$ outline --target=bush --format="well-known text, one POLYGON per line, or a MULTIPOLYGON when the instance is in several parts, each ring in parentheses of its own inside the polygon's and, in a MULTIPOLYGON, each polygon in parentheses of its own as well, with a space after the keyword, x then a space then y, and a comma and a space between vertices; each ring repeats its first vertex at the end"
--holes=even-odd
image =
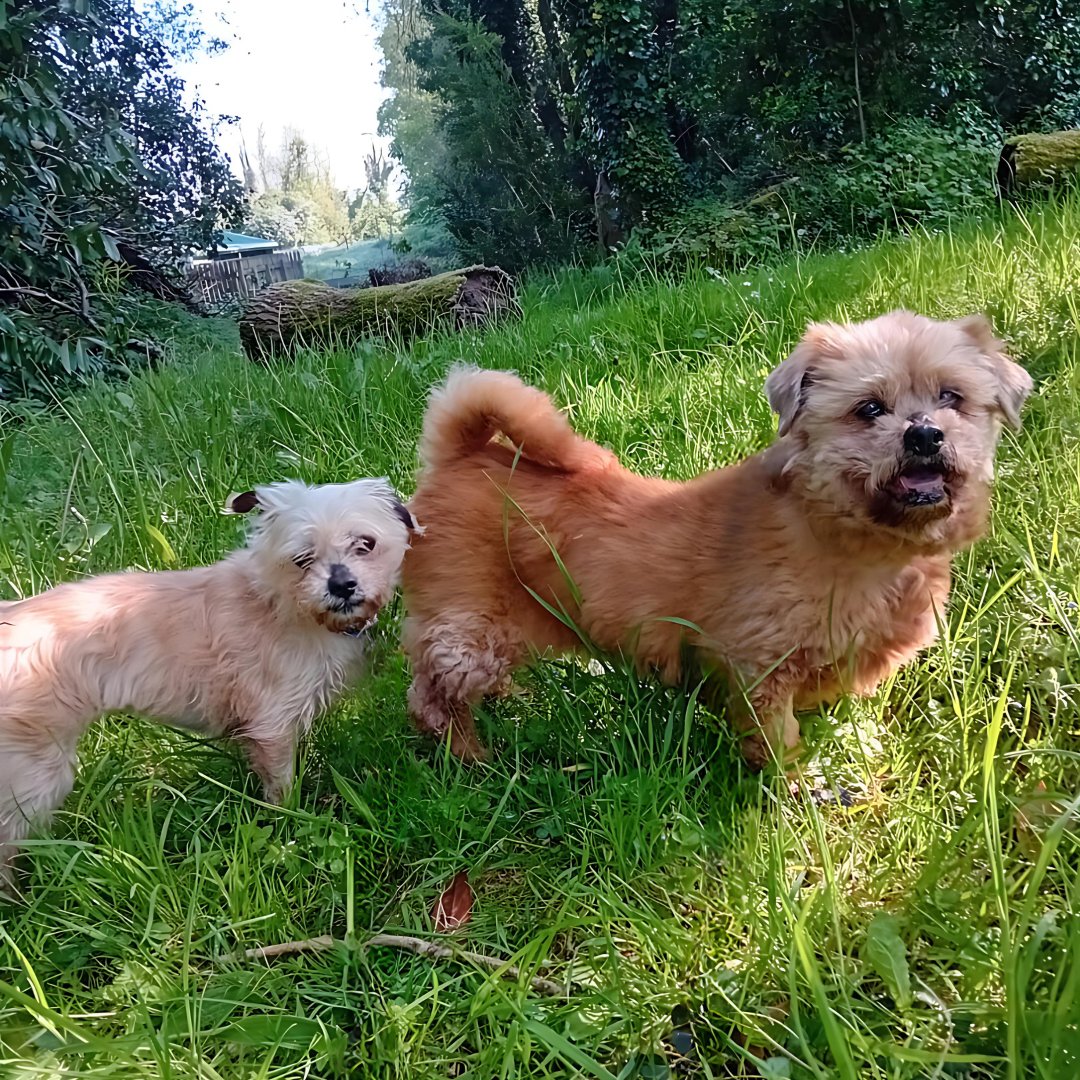
POLYGON ((393 250, 400 254, 424 259, 434 267, 443 270, 453 268, 462 262, 454 238, 441 219, 430 220, 411 213, 397 240, 392 245, 393 250))
POLYGON ((1003 135, 984 118, 970 113, 943 127, 921 119, 908 119, 866 142, 847 146, 841 152, 837 164, 811 170, 794 186, 793 215, 808 235, 834 242, 850 237, 863 238, 874 236, 889 228, 938 227, 952 219, 986 209, 993 201, 993 176, 1003 135))
POLYGON ((272 240, 285 247, 295 247, 305 243, 315 214, 314 208, 310 201, 298 196, 289 196, 277 190, 261 193, 251 201, 245 226, 252 234, 265 239, 272 240))
POLYGON ((27 0, 16 5, 0 3, 0 366, 0 393, 49 395, 57 387, 99 372, 128 368, 132 351, 147 354, 131 322, 133 304, 124 294, 140 285, 159 295, 179 295, 180 263, 192 249, 211 244, 219 226, 240 216, 242 190, 216 146, 201 103, 188 101, 174 65, 203 48, 201 31, 189 25, 190 9, 177 0, 101 0, 97 3, 27 0))
POLYGON ((698 199, 668 216, 660 225, 636 231, 625 253, 632 259, 643 259, 668 269, 697 264, 726 271, 775 256, 795 245, 844 245, 873 238, 887 231, 945 227, 953 219, 984 211, 994 204, 993 176, 1002 136, 983 116, 967 112, 943 127, 918 118, 900 121, 888 131, 869 140, 844 147, 837 156, 803 160, 796 173, 751 197, 740 199, 732 193, 698 199))
POLYGON ((679 270, 697 265, 726 270, 763 260, 782 251, 791 232, 778 190, 771 190, 742 205, 737 205, 714 198, 698 199, 677 210, 656 227, 636 229, 623 253, 624 260, 651 264, 663 269, 679 270))

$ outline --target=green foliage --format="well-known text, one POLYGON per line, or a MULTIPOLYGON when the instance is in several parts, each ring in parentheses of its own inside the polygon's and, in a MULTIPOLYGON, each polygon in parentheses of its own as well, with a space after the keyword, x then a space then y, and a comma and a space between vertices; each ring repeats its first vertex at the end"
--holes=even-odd
POLYGON ((870 4, 831 0, 727 0, 718 35, 705 34, 715 66, 698 69, 697 96, 717 94, 721 108, 704 119, 706 135, 722 139, 732 122, 742 129, 726 145, 740 157, 756 153, 751 146, 764 140, 774 153, 840 146, 849 141, 880 135, 905 116, 938 120, 961 104, 989 117, 1005 128, 1031 122, 1052 107, 1076 117, 1080 80, 1080 7, 1057 0, 883 0, 870 4))
POLYGON ((251 202, 249 210, 249 229, 264 229, 263 235, 290 244, 347 243, 352 237, 347 194, 336 186, 327 165, 301 133, 288 128, 283 132, 280 147, 275 151, 265 147, 261 130, 258 146, 258 164, 262 190, 251 202))
POLYGON ((55 0, 0 1, 0 393, 42 392, 71 378, 133 362, 128 331, 130 305, 123 298, 127 277, 162 271, 167 277, 192 248, 209 245, 220 222, 240 212, 240 190, 206 128, 200 105, 183 101, 183 85, 172 70, 173 49, 195 49, 205 44, 189 24, 190 9, 164 1, 136 9, 128 0, 67 3, 55 0))
POLYGON ((348 206, 350 229, 350 236, 355 240, 366 240, 392 237, 399 228, 403 214, 402 208, 395 202, 391 201, 385 192, 373 193, 367 191, 357 193, 348 206))
POLYGON ((258 173, 248 164, 252 185, 263 189, 251 199, 247 213, 247 227, 254 232, 288 246, 334 243, 344 245, 354 242, 391 236, 400 222, 402 211, 389 195, 389 181, 393 167, 374 147, 365 160, 367 182, 351 198, 336 185, 328 167, 300 133, 290 129, 283 133, 281 144, 277 151, 267 149, 260 130, 258 149, 258 173))
MULTIPOLYGON (((387 1, 384 81, 396 92, 381 117, 409 179, 412 202, 428 221, 440 216, 471 258, 470 241, 482 231, 484 258, 544 261, 543 251, 585 253, 587 234, 637 230, 639 244, 677 247, 686 231, 688 198, 740 208, 754 194, 787 179, 806 194, 789 215, 808 239, 860 239, 884 228, 934 222, 978 204, 989 206, 983 161, 992 141, 1019 127, 1080 123, 1080 6, 1058 0, 881 0, 870 5, 847 0, 535 0, 387 1), (572 224, 557 239, 534 234, 553 215, 572 224), (606 200, 595 221, 585 212, 599 181, 606 200), (497 80, 461 76, 468 64, 502 73, 497 80), (463 25, 489 35, 481 48, 463 25), (841 190, 831 191, 830 175, 840 177, 841 190), (499 216, 497 227, 476 218, 499 216)), ((771 223, 765 222, 765 248, 775 243, 771 223)), ((710 242, 693 239, 693 256, 710 242)))
POLYGON ((394 249, 402 255, 421 258, 440 269, 448 269, 455 265, 461 265, 464 261, 460 255, 454 238, 447 228, 444 220, 436 216, 434 220, 425 220, 418 215, 410 214, 394 244, 394 249))
POLYGON ((969 110, 941 125, 920 119, 905 119, 877 137, 844 146, 836 155, 803 161, 799 174, 742 200, 732 196, 695 200, 665 216, 657 227, 639 229, 625 254, 631 261, 639 259, 673 269, 695 264, 726 270, 770 259, 787 250, 865 242, 891 230, 942 229, 954 221, 978 213, 987 213, 993 204, 993 175, 1002 134, 969 110))
POLYGON ((811 230, 813 221, 822 222, 819 232, 831 240, 844 236, 868 236, 895 225, 943 226, 951 218, 962 218, 988 205, 993 195, 993 175, 1003 134, 972 110, 946 124, 917 119, 901 121, 865 142, 850 144, 841 150, 834 168, 812 171, 807 182, 795 184, 801 194, 813 187, 814 198, 796 202, 801 226, 811 230))
MULTIPOLYGON (((395 0, 388 7, 383 38, 384 82, 395 94, 380 108, 380 130, 392 137, 393 152, 406 174, 411 223, 423 227, 418 235, 449 234, 460 261, 495 262, 510 269, 568 261, 592 228, 591 193, 595 175, 573 148, 573 134, 554 97, 537 74, 542 66, 521 0, 480 3, 464 0, 439 5, 428 0, 395 0)), ((546 0, 540 6, 540 19, 551 6, 546 0)), ((438 252, 418 251, 425 258, 438 252)))
POLYGON ((792 235, 789 215, 779 192, 774 191, 759 197, 749 205, 740 206, 713 198, 695 200, 662 217, 658 225, 639 227, 620 256, 622 262, 631 265, 642 263, 665 270, 684 271, 694 266, 720 270, 736 269, 774 257, 789 247, 792 235))
POLYGON ((1080 786, 1080 421, 1080 207, 1075 200, 1020 219, 1010 216, 840 254, 808 254, 721 282, 708 275, 625 284, 617 265, 531 278, 523 318, 481 335, 433 337, 406 349, 372 346, 303 354, 290 366, 254 366, 232 351, 191 342, 186 358, 124 384, 98 385, 5 429, 0 448, 0 596, 12 597, 95 572, 166 565, 157 530, 184 567, 218 558, 239 542, 239 522, 218 512, 228 493, 292 475, 317 483, 384 475, 409 494, 423 407, 431 387, 462 355, 483 366, 517 370, 570 409, 574 426, 643 473, 683 479, 761 448, 776 431, 761 384, 812 318, 862 318, 901 305, 944 318, 985 310, 1038 381, 1019 433, 1006 433, 998 456, 991 534, 954 562, 954 591, 940 642, 873 695, 804 719, 806 783, 796 798, 783 777, 746 774, 732 732, 685 688, 665 689, 622 669, 546 660, 480 717, 492 761, 465 768, 415 735, 407 718, 399 607, 380 616, 368 677, 314 729, 299 757, 299 787, 286 808, 265 807, 242 759, 217 744, 120 716, 99 724, 81 741, 79 785, 26 859, 26 902, 3 910, 0 928, 0 1075, 143 1080, 526 1078, 759 1076, 775 1080, 1073 1080, 1080 1044, 1080 831, 1074 811, 1080 786), (517 965, 521 978, 501 978, 471 963, 361 947, 371 932, 429 935, 434 898, 464 868, 477 898, 458 945, 517 965), (247 961, 238 952, 328 934, 344 943, 326 951, 247 961), (565 999, 533 993, 531 975, 568 982, 565 999))
POLYGON ((683 166, 669 128, 667 113, 669 82, 667 76, 677 25, 677 4, 672 0, 595 0, 587 5, 570 1, 559 4, 566 31, 566 47, 575 61, 576 85, 584 123, 581 136, 589 148, 589 155, 613 187, 615 197, 630 222, 643 223, 662 216, 678 205, 683 192, 683 166))
POLYGON ((258 194, 251 200, 246 216, 246 227, 254 235, 275 241, 287 248, 315 242, 315 219, 317 215, 314 203, 305 196, 275 189, 258 194))
POLYGON ((429 35, 413 44, 412 54, 425 75, 420 88, 438 102, 431 117, 438 136, 436 153, 419 193, 421 205, 436 205, 464 260, 499 264, 512 271, 528 265, 564 263, 573 253, 576 237, 591 215, 582 198, 566 188, 559 161, 545 139, 524 92, 503 59, 500 38, 476 24, 446 15, 433 15, 429 35))
POLYGON ((899 920, 894 916, 880 911, 871 920, 867 929, 863 952, 864 959, 868 966, 883 982, 899 1008, 905 1010, 910 1007, 912 1000, 908 959, 905 946, 900 934, 899 920))

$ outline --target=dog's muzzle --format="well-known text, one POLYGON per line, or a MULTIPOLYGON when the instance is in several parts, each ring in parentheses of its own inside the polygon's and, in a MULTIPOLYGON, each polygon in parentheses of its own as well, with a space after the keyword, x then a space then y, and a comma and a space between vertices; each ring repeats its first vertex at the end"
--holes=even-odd
POLYGON ((906 457, 896 475, 885 485, 885 489, 892 498, 908 507, 926 507, 938 505, 950 496, 949 484, 953 477, 952 471, 943 457, 939 454, 925 455, 920 454, 906 457))

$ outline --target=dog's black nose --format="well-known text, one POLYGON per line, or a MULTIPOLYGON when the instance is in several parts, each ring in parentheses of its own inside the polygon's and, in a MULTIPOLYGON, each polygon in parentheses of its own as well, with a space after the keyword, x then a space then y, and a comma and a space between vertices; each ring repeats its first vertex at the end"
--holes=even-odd
POLYGON ((359 583, 344 564, 333 564, 330 568, 327 587, 330 594, 338 598, 345 600, 351 599, 359 583))
POLYGON ((923 457, 931 457, 936 455, 944 441, 944 433, 941 429, 930 423, 914 423, 904 432, 904 447, 909 453, 923 457))

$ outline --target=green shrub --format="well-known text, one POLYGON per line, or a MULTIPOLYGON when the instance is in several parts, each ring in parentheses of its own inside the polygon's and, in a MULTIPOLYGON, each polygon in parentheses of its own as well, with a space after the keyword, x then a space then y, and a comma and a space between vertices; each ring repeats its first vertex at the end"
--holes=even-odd
POLYGON ((790 225, 779 191, 773 190, 743 205, 736 205, 714 198, 698 199, 677 210, 656 227, 636 229, 622 256, 631 263, 642 262, 663 268, 676 270, 697 265, 726 270, 732 269, 776 255, 789 245, 790 225))
POLYGON ((129 366, 135 331, 129 320, 132 304, 120 295, 133 285, 151 281, 156 295, 166 294, 180 283, 179 267, 190 252, 210 245, 222 224, 240 215, 243 190, 214 141, 214 126, 200 102, 187 95, 177 67, 209 46, 184 0, 95 0, 25 0, 15 4, 0 1, 0 390, 4 397, 31 392, 46 394, 67 382, 129 366))
POLYGON ((993 174, 1002 133, 978 113, 965 112, 943 126, 920 119, 905 119, 883 134, 844 147, 837 156, 808 159, 794 165, 790 176, 748 198, 738 198, 734 190, 694 200, 651 228, 636 230, 625 256, 672 269, 695 264, 726 271, 776 256, 794 246, 847 246, 891 231, 943 227, 952 220, 985 212, 994 205, 993 174))
POLYGON ((955 218, 983 211, 993 203, 993 172, 1003 135, 984 118, 968 112, 947 125, 937 125, 923 119, 907 119, 864 143, 851 144, 841 151, 838 162, 812 170, 794 186, 792 205, 795 218, 808 233, 831 242, 851 237, 867 238, 892 228, 938 227, 955 218))
POLYGON ((450 269, 462 264, 454 238, 442 219, 428 220, 410 215, 409 219, 397 239, 393 242, 392 247, 395 252, 410 257, 421 258, 439 270, 450 269))

